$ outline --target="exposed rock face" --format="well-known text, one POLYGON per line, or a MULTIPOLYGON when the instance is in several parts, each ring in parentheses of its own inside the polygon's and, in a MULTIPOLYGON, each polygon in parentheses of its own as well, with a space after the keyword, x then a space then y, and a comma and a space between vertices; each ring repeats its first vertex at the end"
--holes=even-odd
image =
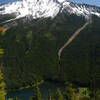
POLYGON ((70 2, 66 0, 23 0, 19 1, 11 3, 5 4, 0 6, 0 15, 12 14, 16 17, 13 19, 18 19, 23 17, 27 17, 31 16, 33 19, 40 18, 52 17, 53 18, 59 13, 63 13, 61 12, 65 11, 70 14, 76 14, 78 16, 85 16, 85 18, 87 18, 91 15, 95 15, 99 17, 100 17, 100 8, 95 6, 91 6, 83 4, 84 5, 80 4, 77 4, 70 2))

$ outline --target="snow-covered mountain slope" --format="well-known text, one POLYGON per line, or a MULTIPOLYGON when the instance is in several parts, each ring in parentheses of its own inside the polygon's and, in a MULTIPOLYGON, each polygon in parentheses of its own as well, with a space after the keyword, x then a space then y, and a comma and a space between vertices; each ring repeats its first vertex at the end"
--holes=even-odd
POLYGON ((14 14, 16 16, 15 19, 16 19, 24 17, 28 17, 30 16, 35 19, 38 18, 43 18, 41 17, 47 18, 45 17, 50 17, 54 18, 58 13, 62 13, 64 11, 68 12, 70 14, 77 14, 75 15, 79 16, 81 15, 86 17, 87 19, 90 15, 94 14, 92 15, 98 15, 96 16, 100 17, 100 8, 98 7, 85 5, 77 4, 70 2, 66 0, 22 0, 20 1, 15 2, 11 3, 10 3, 3 5, 0 6, 0 15, 10 14, 14 14))

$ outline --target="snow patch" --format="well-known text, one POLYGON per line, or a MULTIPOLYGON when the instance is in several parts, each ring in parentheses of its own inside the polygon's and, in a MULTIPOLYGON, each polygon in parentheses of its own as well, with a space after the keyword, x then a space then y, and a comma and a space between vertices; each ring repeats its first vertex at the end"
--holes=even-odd
POLYGON ((57 0, 59 1, 55 0, 20 0, 22 1, 18 1, 16 2, 10 3, 3 5, 0 6, 0 10, 1 8, 0 13, 2 15, 9 14, 13 14, 13 12, 16 16, 16 19, 29 16, 29 15, 33 17, 34 19, 38 18, 42 18, 43 16, 43 18, 50 17, 54 18, 58 13, 63 11, 65 8, 67 12, 71 14, 72 14, 72 13, 77 15, 79 16, 81 15, 86 17, 86 18, 92 14, 97 16, 100 17, 100 9, 98 13, 98 9, 95 9, 97 8, 90 6, 92 7, 88 7, 84 5, 80 5, 72 3, 67 0, 57 0))

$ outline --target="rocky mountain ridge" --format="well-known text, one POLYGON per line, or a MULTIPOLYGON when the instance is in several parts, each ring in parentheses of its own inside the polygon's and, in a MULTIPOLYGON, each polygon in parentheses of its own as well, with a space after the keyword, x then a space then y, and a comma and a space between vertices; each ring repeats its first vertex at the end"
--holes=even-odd
POLYGON ((25 17, 30 18, 30 17, 34 19, 41 18, 45 18, 49 17, 54 18, 56 16, 57 16, 58 13, 66 12, 70 14, 76 14, 78 16, 84 16, 87 20, 91 15, 95 15, 99 17, 100 17, 100 8, 95 6, 92 6, 84 4, 78 4, 71 2, 67 0, 20 0, 22 1, 18 1, 11 3, 5 4, 0 6, 0 16, 3 16, 7 14, 11 15, 15 15, 13 16, 15 17, 9 20, 14 20, 25 17))

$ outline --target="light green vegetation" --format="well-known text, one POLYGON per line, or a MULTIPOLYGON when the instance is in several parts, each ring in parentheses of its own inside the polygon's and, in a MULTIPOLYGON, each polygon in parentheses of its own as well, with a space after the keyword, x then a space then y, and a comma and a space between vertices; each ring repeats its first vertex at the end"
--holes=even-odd
POLYGON ((52 33, 48 32, 49 33, 44 34, 44 38, 45 37, 50 40, 55 40, 56 39, 54 35, 52 33))
POLYGON ((3 79, 3 74, 1 70, 1 65, 0 67, 0 100, 5 100, 6 93, 5 88, 5 83, 3 79))

